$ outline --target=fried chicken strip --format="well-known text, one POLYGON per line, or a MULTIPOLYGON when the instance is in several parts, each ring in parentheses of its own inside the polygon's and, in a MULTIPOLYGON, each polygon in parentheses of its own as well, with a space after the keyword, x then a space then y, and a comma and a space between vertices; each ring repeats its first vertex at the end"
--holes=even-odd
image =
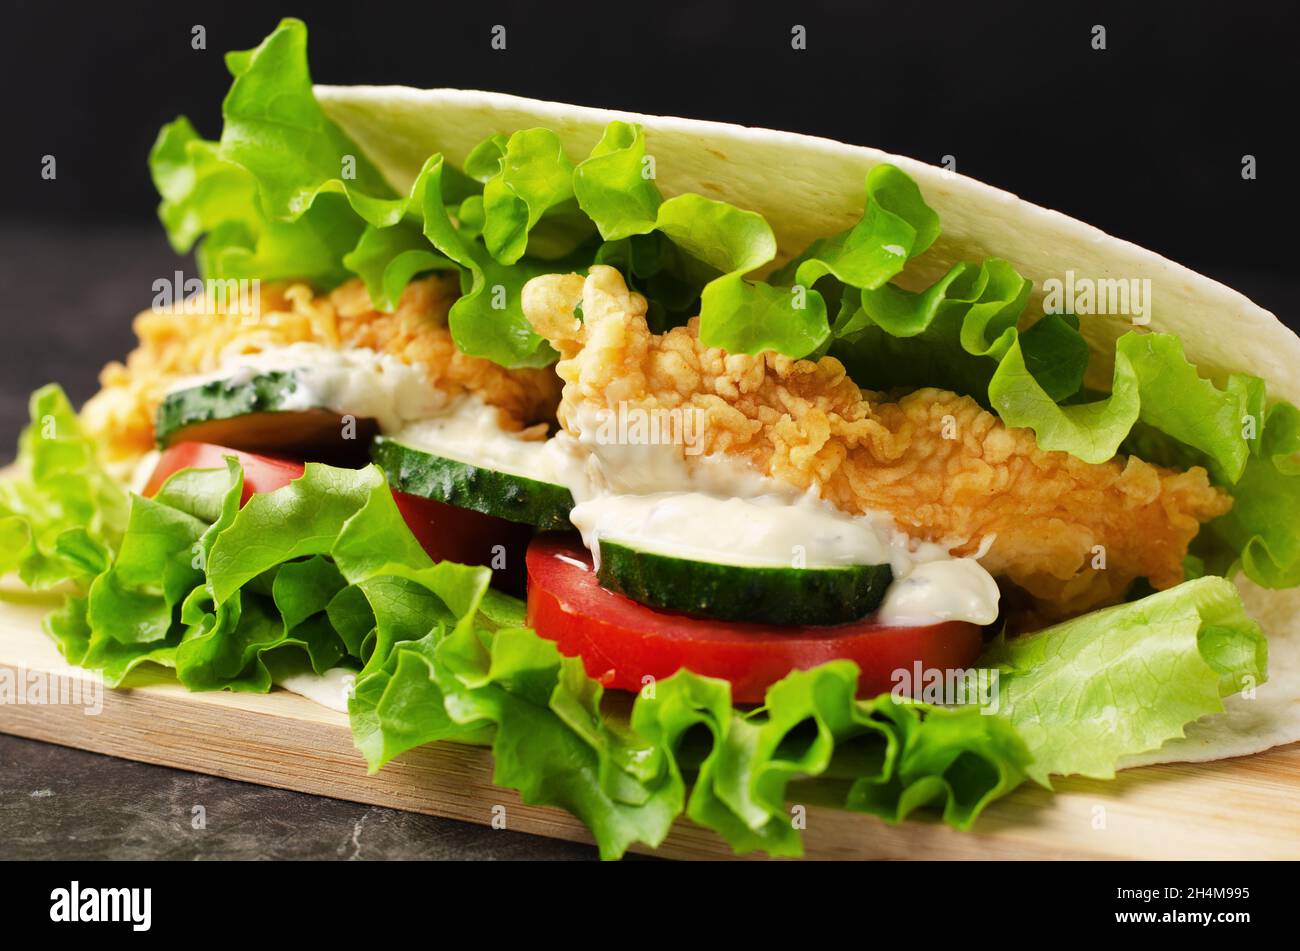
POLYGON ((103 457, 109 465, 127 463, 153 448, 155 413, 167 390, 184 377, 215 370, 232 354, 259 352, 296 343, 314 343, 339 348, 368 348, 424 369, 432 385, 452 395, 471 393, 500 409, 504 428, 515 429, 552 419, 561 386, 551 371, 542 369, 509 370, 487 360, 462 353, 456 346, 447 327, 447 314, 458 293, 456 279, 436 275, 410 283, 392 314, 375 311, 360 279, 345 283, 327 295, 317 296, 304 284, 265 285, 261 290, 261 314, 255 321, 236 313, 181 314, 141 312, 132 325, 140 342, 124 363, 110 362, 100 374, 101 389, 82 409, 82 423, 102 448, 103 457))
POLYGON ((957 555, 973 555, 991 538, 981 562, 993 575, 1011 580, 1037 600, 1044 616, 1066 616, 1119 600, 1135 578, 1145 577, 1159 589, 1182 581, 1182 560, 1201 523, 1228 511, 1231 498, 1210 484, 1204 468, 1176 472, 1130 457, 1092 465, 1065 453, 1039 450, 1031 430, 1008 428, 973 399, 935 388, 919 389, 894 402, 857 387, 837 359, 798 360, 771 353, 744 356, 700 344, 697 318, 660 336, 651 333, 645 320, 646 300, 628 290, 617 269, 597 265, 586 279, 574 274, 537 277, 524 288, 523 308, 533 327, 563 355, 556 369, 565 383, 557 418, 572 433, 584 409, 693 409, 702 414, 704 451, 742 458, 761 473, 801 490, 812 489, 847 514, 886 510, 912 537, 944 543, 957 555))

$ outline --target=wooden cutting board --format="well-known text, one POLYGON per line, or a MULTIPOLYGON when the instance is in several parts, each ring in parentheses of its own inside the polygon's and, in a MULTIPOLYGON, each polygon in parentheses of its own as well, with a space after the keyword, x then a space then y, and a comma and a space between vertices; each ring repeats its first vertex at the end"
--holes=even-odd
MULTIPOLYGON (((265 695, 187 692, 162 671, 136 672, 130 689, 102 692, 102 712, 90 716, 83 705, 0 703, 0 732, 140 761, 286 789, 485 824, 503 814, 508 829, 590 843, 585 827, 562 810, 524 805, 514 792, 493 786, 490 752, 447 742, 412 750, 371 777, 352 743, 346 717, 284 690, 265 695)), ((1111 782, 1073 780, 1061 782, 1055 795, 1029 784, 989 808, 971 833, 960 833, 933 821, 911 820, 895 827, 870 817, 807 803, 805 842, 807 855, 819 859, 878 858, 1300 858, 1300 743, 1261 754, 1217 763, 1155 766, 1127 771, 1111 782)), ((40 628, 40 618, 54 602, 48 597, 5 591, 0 606, 0 677, 22 685, 32 672, 67 693, 89 673, 65 664, 40 628)), ((656 854, 679 858, 730 858, 730 848, 712 833, 682 819, 656 854)))

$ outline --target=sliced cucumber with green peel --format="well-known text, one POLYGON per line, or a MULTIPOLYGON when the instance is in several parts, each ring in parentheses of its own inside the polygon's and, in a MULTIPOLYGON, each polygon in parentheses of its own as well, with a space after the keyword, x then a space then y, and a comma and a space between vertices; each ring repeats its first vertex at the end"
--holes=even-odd
POLYGON ((532 525, 541 531, 571 529, 569 515, 574 505, 572 494, 566 487, 517 474, 439 455, 425 449, 416 448, 380 435, 372 445, 371 458, 384 469, 390 484, 394 489, 516 522, 532 525))
POLYGON ((893 577, 890 565, 863 565, 802 568, 724 564, 689 559, 643 550, 626 543, 603 539, 599 541, 600 565, 597 575, 602 585, 645 605, 729 621, 745 621, 783 625, 833 625, 857 620, 877 609, 893 577))
POLYGON ((213 380, 167 394, 158 408, 155 427, 156 440, 162 449, 183 441, 212 443, 243 451, 286 453, 312 459, 345 460, 358 455, 364 459, 365 450, 379 429, 373 419, 356 419, 345 432, 343 415, 323 407, 304 406, 299 380, 293 370, 271 370, 254 374, 238 373, 227 379, 213 380))

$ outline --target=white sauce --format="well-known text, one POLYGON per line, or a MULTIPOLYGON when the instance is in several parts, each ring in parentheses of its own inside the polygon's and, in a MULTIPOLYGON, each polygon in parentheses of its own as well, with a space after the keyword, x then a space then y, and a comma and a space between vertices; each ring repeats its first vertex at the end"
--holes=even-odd
POLYGON ((877 613, 883 623, 900 626, 923 625, 936 621, 963 620, 983 625, 991 624, 997 617, 1000 592, 993 579, 974 557, 948 558, 915 564, 911 572, 892 583, 877 613))
POLYGON ((332 710, 346 713, 348 709, 348 701, 353 693, 357 671, 348 668, 339 667, 329 669, 322 674, 317 674, 311 671, 287 675, 275 682, 284 689, 312 700, 332 710))
POLYGON ((487 467, 519 476, 541 481, 553 481, 552 453, 548 451, 546 441, 522 438, 520 434, 500 429, 498 410, 475 396, 461 396, 438 415, 412 423, 389 435, 403 444, 454 460, 487 467))
POLYGON ((763 475, 743 461, 722 454, 685 456, 681 446, 610 441, 606 437, 617 433, 617 427, 603 425, 612 412, 585 407, 568 423, 577 435, 561 432, 548 445, 556 478, 570 488, 578 502, 602 495, 639 495, 666 492, 702 492, 722 498, 750 498, 768 496, 794 501, 802 494, 791 487, 763 475))
POLYGON ((423 371, 390 355, 363 348, 337 349, 314 343, 297 343, 256 353, 225 353, 217 370, 177 381, 168 392, 189 388, 216 380, 229 380, 235 383, 248 382, 260 374, 275 371, 293 371, 298 387, 280 407, 288 411, 318 408, 376 420, 382 432, 395 432, 411 421, 424 419, 445 409, 449 396, 430 383, 423 371))
POLYGON ((589 548, 596 554, 598 538, 634 544, 646 551, 692 559, 739 565, 782 567, 826 567, 890 562, 906 572, 912 562, 902 536, 876 520, 846 518, 822 502, 806 495, 793 502, 771 495, 748 498, 723 498, 700 492, 663 492, 646 495, 603 495, 576 505, 571 518, 589 548))

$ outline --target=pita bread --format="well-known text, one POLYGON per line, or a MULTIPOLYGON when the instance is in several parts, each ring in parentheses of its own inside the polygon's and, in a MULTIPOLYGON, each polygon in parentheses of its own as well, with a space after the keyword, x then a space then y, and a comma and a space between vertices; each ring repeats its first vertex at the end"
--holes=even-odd
MULTIPOLYGON (((656 182, 667 197, 691 191, 763 213, 774 230, 779 246, 778 263, 796 255, 812 241, 852 226, 863 212, 865 174, 878 163, 894 163, 914 179, 942 222, 942 233, 931 249, 911 263, 903 283, 915 289, 929 285, 958 261, 996 256, 1009 260, 1037 288, 1025 314, 1041 314, 1044 282, 1066 279, 1066 272, 1093 279, 1150 279, 1152 308, 1149 329, 1179 335, 1189 359, 1207 376, 1219 382, 1231 371, 1249 372, 1267 379, 1270 395, 1300 404, 1300 340, 1273 315, 1229 288, 1136 245, 972 179, 903 156, 803 135, 692 119, 652 116, 534 100, 492 92, 383 86, 317 86, 316 94, 328 116, 343 128, 398 191, 405 193, 429 155, 439 151, 459 166, 473 146, 491 135, 544 125, 561 135, 571 160, 584 159, 611 119, 638 123, 646 130, 648 152, 656 158, 656 182)), ((1243 579, 1239 582, 1247 607, 1270 637, 1270 682, 1258 688, 1253 698, 1229 697, 1225 712, 1189 725, 1185 737, 1124 763, 1128 766, 1175 761, 1200 761, 1247 754, 1300 739, 1300 590, 1267 591, 1243 579)), ((1114 341, 1133 326, 1124 316, 1083 317, 1081 328, 1095 354, 1089 381, 1108 386, 1114 341)))

